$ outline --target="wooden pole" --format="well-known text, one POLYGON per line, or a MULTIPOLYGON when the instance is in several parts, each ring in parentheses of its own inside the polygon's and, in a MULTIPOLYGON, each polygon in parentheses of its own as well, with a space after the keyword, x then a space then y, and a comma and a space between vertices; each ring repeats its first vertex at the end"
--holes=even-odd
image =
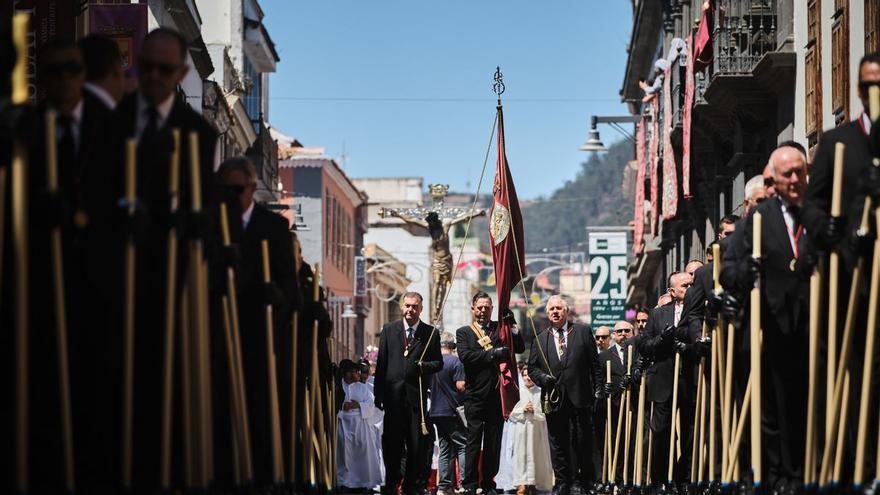
MULTIPOLYGON (((880 240, 875 240, 873 256, 868 307, 867 333, 865 346, 859 408, 859 419, 857 432, 856 455, 853 481, 856 487, 861 487, 864 481, 865 453, 868 432, 867 431, 870 413, 871 381, 873 370, 873 356, 877 323, 878 292, 880 292, 880 240)), ((880 114, 880 87, 872 85, 869 89, 869 107, 872 118, 876 119, 880 114)), ((880 232, 880 208, 875 208, 874 215, 877 231, 880 232)), ((880 456, 880 452, 876 452, 874 456, 880 456)))
MULTIPOLYGON (((675 463, 677 459, 675 455, 676 425, 676 417, 678 410, 678 394, 680 365, 681 355, 676 351, 674 361, 674 367, 671 416, 669 448, 667 474, 667 482, 671 485, 673 481, 673 472, 675 463)), ((652 414, 653 412, 653 403, 652 405, 652 414)))
MULTIPOLYGON (((174 346, 174 330, 176 319, 175 311, 177 298, 176 290, 178 233, 173 221, 169 229, 167 244, 166 285, 164 349, 163 390, 163 403, 161 433, 161 460, 160 485, 163 490, 170 490, 171 480, 171 425, 173 394, 174 346)), ((170 212, 172 217, 176 215, 178 207, 180 143, 181 136, 179 128, 172 129, 173 149, 170 162, 169 185, 170 212)))
MULTIPOLYGON (((11 203, 13 256, 18 261, 14 265, 15 309, 15 353, 16 357, 15 380, 15 402, 16 486, 20 494, 27 492, 29 485, 28 439, 29 427, 29 396, 28 392, 29 350, 29 321, 28 238, 28 203, 27 152, 25 146, 20 142, 15 142, 13 151, 11 175, 11 203)), ((16 14, 16 29, 18 29, 21 18, 16 14)))
MULTIPOLYGON (((276 368, 274 348, 273 317, 273 306, 267 302, 265 306, 265 315, 268 383, 270 398, 270 419, 273 481, 278 484, 283 481, 283 471, 281 455, 281 440, 276 368)), ((262 257, 263 281, 267 284, 271 283, 268 241, 264 239, 261 243, 262 257)))
POLYGON ((698 428, 695 433, 695 439, 698 435, 698 440, 696 444, 695 451, 697 458, 697 467, 695 479, 700 484, 704 483, 705 461, 704 451, 705 443, 706 419, 706 379, 701 379, 699 383, 699 399, 698 428))
MULTIPOLYGON (((653 482, 652 475, 653 444, 653 430, 649 427, 648 432, 647 462, 646 471, 646 486, 650 486, 653 482)), ((650 410, 649 421, 649 425, 653 424, 654 403, 652 401, 650 410)))
MULTIPOLYGON (((611 399, 610 396, 606 398, 606 417, 603 442, 603 483, 607 483, 610 478, 611 462, 611 443, 610 439, 611 423, 611 399)), ((606 360, 606 384, 611 384, 611 362, 606 360)))
POLYGON ((710 399, 708 403, 709 412, 708 435, 708 471, 707 480, 711 482, 717 479, 715 474, 716 464, 716 414, 718 395, 717 379, 718 373, 718 337, 717 339, 718 328, 712 330, 711 348, 710 375, 709 385, 710 389, 710 399))
POLYGON ((290 437, 289 480, 293 483, 297 482, 296 471, 296 456, 299 442, 297 416, 298 396, 297 392, 298 342, 298 311, 293 312, 291 327, 292 340, 291 367, 291 396, 290 437))
MULTIPOLYGON (((838 353, 838 337, 837 333, 839 297, 839 255, 837 247, 831 250, 829 257, 828 323, 828 335, 827 344, 828 348, 826 378, 826 432, 833 429, 831 421, 833 403, 829 400, 833 395, 838 353)), ((838 219, 842 213, 842 191, 845 145, 838 142, 835 146, 832 189, 831 216, 838 219)))
POLYGON ((727 479, 723 476, 727 469, 729 461, 729 455, 728 451, 731 437, 732 405, 733 401, 732 394, 733 370, 735 335, 735 325, 731 322, 727 322, 727 336, 725 367, 722 396, 722 435, 723 439, 722 458, 722 465, 724 469, 722 472, 722 483, 727 484, 731 482, 731 479, 727 479))
MULTIPOLYGON (((238 310, 236 272, 234 266, 227 266, 226 272, 227 280, 227 295, 231 328, 232 346, 234 357, 234 383, 236 387, 236 395, 237 407, 240 415, 239 420, 240 426, 239 433, 241 437, 240 442, 242 453, 243 473, 242 477, 246 481, 253 481, 253 473, 249 415, 247 407, 247 395, 242 362, 239 317, 238 310)), ((229 230, 228 211, 226 204, 221 202, 220 209, 221 231, 224 248, 230 249, 232 244, 229 230)))
POLYGON ((645 396, 645 381, 644 372, 640 375, 639 394, 637 413, 636 433, 634 475, 634 485, 641 488, 642 482, 642 471, 644 456, 643 439, 644 441, 644 418, 645 396))
POLYGON ((239 406, 237 380, 234 375, 235 361, 234 349, 231 332, 231 323, 229 315, 229 302, 227 294, 221 297, 224 336, 227 352, 227 366, 231 376, 229 384, 231 418, 232 440, 233 468, 234 480, 236 485, 240 485, 244 476, 242 444, 241 426, 241 413, 239 406))
MULTIPOLYGON (((622 430, 628 427, 626 419, 628 408, 629 389, 625 389, 621 396, 618 413, 618 420, 616 429, 612 467, 613 476, 616 482, 617 465, 619 457, 621 439, 623 435, 622 430)), ((628 361, 627 359, 627 379, 630 375, 632 356, 632 347, 630 344, 627 348, 628 361)), ((625 476, 626 466, 624 466, 624 478, 625 476)), ((628 448, 624 446, 624 452, 628 448)), ((628 447, 628 440, 625 440, 628 447)))
MULTIPOLYGON (((848 364, 852 335, 852 328, 857 310, 859 286, 865 259, 860 257, 852 275, 847 311, 839 359, 837 363, 837 369, 835 375, 835 384, 833 393, 830 425, 836 426, 838 422, 844 385, 844 371, 848 364)), ((825 485, 832 475, 831 464, 834 445, 834 427, 826 431, 826 437, 820 473, 820 484, 825 485)), ((863 233, 868 231, 868 216, 871 206, 871 197, 865 197, 860 229, 863 233)))
POLYGON ((804 469, 804 486, 811 486, 815 481, 816 397, 817 366, 819 337, 821 288, 821 276, 818 269, 812 273, 810 280, 810 299, 808 379, 807 424, 804 469))
MULTIPOLYGON (((51 227, 50 239, 53 281, 53 291, 55 306, 55 318, 59 387, 59 396, 62 432, 62 446, 64 469, 64 484, 68 493, 75 493, 74 452, 70 384, 64 275, 61 228, 59 223, 51 227)), ((45 139, 47 188, 50 195, 58 195, 57 147, 56 132, 56 112, 48 109, 45 113, 45 139)))
MULTIPOLYGON (((636 385, 631 383, 625 394, 625 414, 626 418, 625 423, 624 467, 623 474, 624 485, 629 485, 629 451, 631 435, 632 412, 631 409, 631 389, 636 385)), ((632 344, 627 347, 628 358, 627 365, 627 374, 631 379, 631 372, 633 356, 633 346, 632 344)))
MULTIPOLYGON (((136 250, 133 237, 129 234, 125 249, 124 335, 124 360, 123 435, 123 461, 122 484, 124 489, 129 490, 132 486, 131 473, 132 469, 133 439, 134 353, 135 279, 135 262, 136 250)), ((133 137, 126 140, 125 151, 125 190, 129 220, 133 219, 135 213, 136 191, 136 156, 137 142, 133 137)))
POLYGON ((836 451, 835 451, 833 471, 832 484, 835 485, 839 484, 841 479, 842 460, 849 408, 850 384, 850 374, 848 370, 844 370, 844 380, 841 410, 837 432, 836 451))
POLYGON ((729 478, 733 478, 738 461, 739 452, 742 438, 745 427, 745 419, 749 414, 751 399, 751 394, 753 383, 753 374, 750 374, 744 396, 743 401, 742 410, 735 430, 730 448, 730 459, 727 476, 729 478))
POLYGON ((190 307, 189 303, 190 293, 189 287, 185 286, 181 295, 181 301, 186 302, 181 304, 180 317, 180 348, 181 370, 181 395, 183 419, 182 426, 184 469, 184 486, 191 489, 194 485, 194 458, 193 445, 194 435, 193 431, 192 378, 192 368, 190 348, 191 333, 190 320, 190 307))
MULTIPOLYGON (((759 277, 751 291, 750 296, 751 311, 750 320, 750 330, 751 334, 750 345, 751 371, 753 379, 751 394, 752 409, 751 420, 751 457, 754 483, 755 487, 760 487, 762 480, 761 418, 762 411, 761 406, 761 382, 762 378, 761 363, 761 357, 762 353, 760 340, 761 322, 761 281, 759 277)), ((762 217, 759 211, 752 214, 753 222, 753 250, 752 255, 755 259, 760 260, 762 251, 762 217)))

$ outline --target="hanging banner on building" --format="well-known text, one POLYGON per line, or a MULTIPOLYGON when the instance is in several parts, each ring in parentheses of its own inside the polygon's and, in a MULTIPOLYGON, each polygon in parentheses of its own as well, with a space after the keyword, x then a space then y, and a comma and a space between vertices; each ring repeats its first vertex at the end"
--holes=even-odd
POLYGON ((615 322, 621 320, 625 317, 627 250, 627 232, 589 232, 589 247, 591 294, 591 324, 594 328, 602 325, 613 326, 615 322))
POLYGON ((136 77, 136 57, 139 52, 140 45, 148 30, 147 9, 148 5, 144 3, 137 4, 90 4, 89 9, 89 32, 106 36, 114 40, 119 46, 123 61, 123 66, 127 77, 136 77))

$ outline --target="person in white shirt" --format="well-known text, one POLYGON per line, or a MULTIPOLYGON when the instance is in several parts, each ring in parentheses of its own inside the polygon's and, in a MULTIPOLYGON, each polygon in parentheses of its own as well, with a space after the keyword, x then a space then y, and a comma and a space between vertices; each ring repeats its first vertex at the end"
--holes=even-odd
POLYGON ((382 484, 384 477, 384 471, 379 453, 381 449, 375 430, 376 424, 383 418, 383 411, 375 407, 373 394, 369 386, 359 381, 359 364, 344 359, 340 364, 342 375, 342 387, 345 397, 340 410, 337 414, 338 422, 337 445, 337 482, 340 487, 353 488, 371 488, 382 484))

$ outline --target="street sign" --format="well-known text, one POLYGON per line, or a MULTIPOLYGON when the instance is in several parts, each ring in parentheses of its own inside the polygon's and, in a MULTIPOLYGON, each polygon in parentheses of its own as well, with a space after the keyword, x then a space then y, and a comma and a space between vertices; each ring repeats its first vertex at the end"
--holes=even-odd
POLYGON ((626 283, 627 249, 627 232, 589 232, 589 259, 591 287, 591 324, 593 328, 603 325, 612 326, 616 322, 625 318, 626 283))

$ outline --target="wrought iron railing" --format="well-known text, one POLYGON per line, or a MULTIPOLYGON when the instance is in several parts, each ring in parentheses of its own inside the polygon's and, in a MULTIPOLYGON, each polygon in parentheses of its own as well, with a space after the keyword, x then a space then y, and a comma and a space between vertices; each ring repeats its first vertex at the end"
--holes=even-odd
POLYGON ((710 69, 710 77, 717 75, 733 75, 750 73, 765 54, 777 50, 777 26, 778 0, 718 0, 715 4, 715 24, 713 34, 714 59, 710 69))

